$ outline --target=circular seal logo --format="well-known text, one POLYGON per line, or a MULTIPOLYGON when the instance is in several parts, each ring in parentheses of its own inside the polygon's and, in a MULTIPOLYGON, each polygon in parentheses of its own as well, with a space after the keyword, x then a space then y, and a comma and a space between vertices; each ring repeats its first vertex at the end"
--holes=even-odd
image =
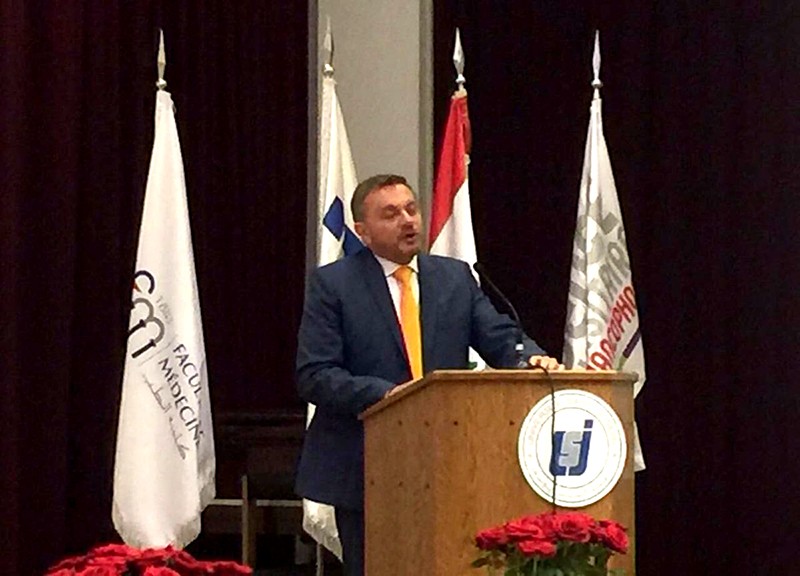
POLYGON ((570 389, 558 391, 540 400, 530 411, 523 422, 518 441, 518 456, 523 475, 534 491, 547 501, 552 503, 555 485, 555 505, 576 508, 587 506, 600 500, 612 490, 620 478, 626 462, 627 446, 623 425, 614 410, 600 397, 582 390, 570 389))

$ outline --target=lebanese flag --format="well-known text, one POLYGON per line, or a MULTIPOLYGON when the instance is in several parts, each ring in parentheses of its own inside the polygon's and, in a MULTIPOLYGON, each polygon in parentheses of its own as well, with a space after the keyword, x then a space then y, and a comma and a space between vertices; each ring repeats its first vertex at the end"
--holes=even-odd
POLYGON ((477 261, 477 257, 472 222, 468 182, 468 168, 471 138, 466 92, 462 87, 452 96, 438 167, 433 194, 429 235, 430 254, 453 257, 465 261, 471 266, 477 261))
MULTIPOLYGON (((468 168, 471 143, 471 135, 467 104, 467 93, 462 87, 455 92, 452 98, 441 151, 432 199, 431 218, 429 233, 429 254, 452 257, 464 261, 471 267, 476 263, 477 257, 472 221, 468 181, 468 168)), ((469 348, 469 366, 479 370, 486 367, 486 363, 473 348, 469 348)))

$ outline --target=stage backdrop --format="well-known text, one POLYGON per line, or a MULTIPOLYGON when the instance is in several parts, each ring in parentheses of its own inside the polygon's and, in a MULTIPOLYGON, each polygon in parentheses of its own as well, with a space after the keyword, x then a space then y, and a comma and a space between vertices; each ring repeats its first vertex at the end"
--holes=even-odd
MULTIPOLYGON (((605 132, 623 211, 647 355, 648 381, 637 405, 648 470, 637 481, 639 575, 792 573, 796 564, 794 544, 800 537, 800 500, 795 498, 797 437, 800 300, 793 295, 800 278, 797 232, 800 227, 800 71, 797 51, 800 23, 795 5, 777 0, 712 3, 470 1, 440 0, 435 5, 436 129, 438 139, 453 84, 451 57, 454 24, 462 26, 473 132, 470 181, 479 257, 520 309, 526 327, 554 354, 561 350, 578 187, 588 121, 593 31, 600 26, 605 132)), ((306 187, 307 9, 304 2, 150 2, 0 2, 0 189, 0 311, 2 398, 0 405, 0 574, 36 574, 56 558, 114 536, 110 521, 111 471, 133 260, 152 135, 157 27, 164 26, 167 45, 167 79, 175 100, 185 165, 214 411, 249 411, 298 405, 292 379, 294 339, 302 301, 306 187)))
POLYGON ((437 1, 435 15, 437 135, 443 126, 444 102, 454 79, 449 59, 453 25, 460 25, 466 54, 473 141, 470 181, 479 256, 521 311, 525 325, 554 354, 561 350, 578 189, 591 99, 591 54, 595 27, 601 30, 604 129, 623 213, 641 318, 648 379, 637 403, 639 427, 648 467, 637 479, 637 562, 639 575, 797 573, 796 541, 800 538, 800 500, 793 495, 798 484, 800 439, 794 430, 800 411, 800 299, 796 295, 800 272, 800 14, 797 5, 780 1, 701 2, 581 1, 496 3, 489 0, 437 1))
POLYGON ((307 10, 303 2, 68 2, 3 2, 0 14, 2 163, 1 167, 2 367, 0 506, 0 574, 37 574, 60 556, 115 537, 110 515, 114 446, 136 243, 153 135, 158 27, 164 28, 167 58, 166 79, 174 100, 184 162, 214 413, 298 406, 293 384, 293 358, 304 283, 307 123, 307 10))

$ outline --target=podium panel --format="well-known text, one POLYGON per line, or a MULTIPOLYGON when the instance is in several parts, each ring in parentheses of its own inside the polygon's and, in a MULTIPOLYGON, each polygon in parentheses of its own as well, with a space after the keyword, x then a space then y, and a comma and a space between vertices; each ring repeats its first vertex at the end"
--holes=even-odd
POLYGON ((633 390, 636 375, 616 372, 567 371, 553 372, 549 377, 540 371, 499 370, 495 371, 438 371, 371 407, 361 415, 365 425, 365 566, 367 576, 476 576, 480 572, 469 565, 478 555, 472 539, 478 531, 519 516, 551 510, 554 506, 531 488, 519 464, 518 443, 521 427, 531 408, 557 390, 584 390, 603 399, 619 417, 627 440, 627 451, 620 479, 601 500, 578 509, 599 519, 610 518, 628 527, 630 553, 614 558, 612 567, 623 568, 629 576, 634 574, 634 553, 633 390))

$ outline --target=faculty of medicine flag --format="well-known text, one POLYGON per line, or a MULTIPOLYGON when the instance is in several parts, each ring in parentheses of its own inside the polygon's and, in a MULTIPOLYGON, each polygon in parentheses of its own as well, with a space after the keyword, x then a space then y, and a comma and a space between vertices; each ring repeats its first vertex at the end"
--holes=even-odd
MULTIPOLYGON (((639 377, 633 393, 637 396, 645 381, 645 369, 643 347, 639 326, 639 320, 621 212, 602 126, 600 91, 596 91, 591 105, 589 126, 581 184, 571 272, 563 360, 567 368, 611 369, 637 373, 639 377)), ((634 470, 645 469, 644 461, 637 433, 635 428, 634 449, 634 470)))
POLYGON ((172 99, 168 91, 158 90, 156 100, 155 133, 139 237, 119 417, 113 487, 113 522, 122 539, 129 545, 141 548, 172 546, 183 548, 199 535, 201 511, 215 496, 215 453, 202 325, 192 246, 182 159, 172 99))
MULTIPOLYGON (((344 256, 349 255, 361 249, 363 245, 354 232, 353 219, 350 207, 352 195, 358 183, 342 112, 336 92, 336 84, 331 71, 322 80, 322 112, 320 124, 320 175, 318 199, 317 264, 321 266, 335 261, 344 256)), ((303 528, 307 533, 341 559, 342 551, 333 506, 303 499, 303 528)), ((309 422, 313 418, 314 406, 309 404, 309 422)))

